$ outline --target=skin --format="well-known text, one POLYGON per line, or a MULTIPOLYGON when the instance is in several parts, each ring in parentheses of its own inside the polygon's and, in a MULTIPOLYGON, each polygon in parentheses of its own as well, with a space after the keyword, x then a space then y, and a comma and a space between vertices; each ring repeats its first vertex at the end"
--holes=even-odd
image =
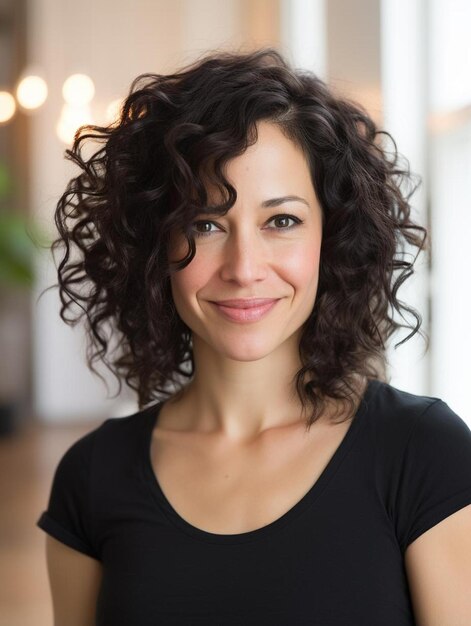
MULTIPOLYGON (((304 422, 301 411, 302 407, 292 380, 301 365, 298 348, 302 327, 312 311, 317 292, 322 231, 322 212, 313 187, 308 164, 300 148, 286 137, 275 124, 265 121, 258 123, 258 141, 228 163, 224 172, 237 191, 237 201, 225 216, 200 214, 192 227, 195 232, 211 232, 208 236, 195 237, 196 255, 187 267, 171 276, 171 289, 178 314, 192 331, 196 374, 181 394, 166 403, 180 410, 180 428, 194 432, 215 434, 233 442, 251 441, 266 431, 304 422), (246 297, 282 298, 262 320, 246 324, 226 320, 210 301, 246 297), (273 208, 260 207, 263 200, 293 194, 306 200, 307 205, 299 201, 289 201, 273 208), (296 225, 294 219, 272 217, 289 214, 304 221, 296 225)), ((187 249, 185 237, 171 238, 169 249, 169 260, 181 259, 187 249)), ((220 200, 209 186, 210 202, 220 200)), ((161 426, 165 423, 164 411, 161 412, 161 426)))

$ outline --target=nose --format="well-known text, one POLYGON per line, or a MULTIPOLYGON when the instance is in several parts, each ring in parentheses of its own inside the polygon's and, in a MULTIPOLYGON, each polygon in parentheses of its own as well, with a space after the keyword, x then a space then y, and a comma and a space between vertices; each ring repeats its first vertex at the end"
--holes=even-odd
POLYGON ((220 274, 222 279, 228 281, 235 281, 242 285, 249 284, 254 281, 263 280, 267 275, 269 259, 269 249, 264 245, 263 238, 259 236, 258 231, 250 226, 245 228, 231 232, 226 241, 221 253, 222 257, 220 274))

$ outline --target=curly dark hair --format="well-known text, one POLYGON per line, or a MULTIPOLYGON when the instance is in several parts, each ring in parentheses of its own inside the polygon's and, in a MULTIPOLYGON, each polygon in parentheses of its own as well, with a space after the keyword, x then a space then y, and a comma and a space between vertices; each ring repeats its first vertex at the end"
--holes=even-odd
POLYGON ((388 132, 380 130, 362 106, 337 94, 309 70, 292 68, 277 50, 267 47, 246 53, 212 50, 173 74, 141 74, 132 83, 117 120, 108 126, 86 125, 79 128, 65 157, 78 165, 83 172, 70 180, 55 209, 55 221, 60 235, 52 244, 52 255, 60 244, 66 248, 58 269, 61 320, 74 326, 86 314, 87 366, 101 378, 93 364, 99 358, 118 379, 120 393, 122 376, 137 393, 139 409, 156 399, 168 398, 194 374, 192 332, 176 312, 170 286, 170 275, 188 265, 196 254, 191 221, 209 205, 203 175, 216 184, 223 194, 224 202, 210 209, 224 215, 236 201, 236 191, 223 175, 224 164, 257 140, 257 121, 271 121, 305 153, 322 214, 323 226, 317 298, 303 329, 298 351, 303 365, 293 378, 304 412, 309 408, 307 428, 319 418, 329 397, 353 411, 361 398, 355 380, 386 377, 386 340, 399 328, 411 328, 394 320, 388 308, 410 312, 417 322, 411 333, 396 347, 417 333, 423 320, 417 312, 396 299, 398 288, 413 272, 414 261, 425 244, 427 229, 411 222, 409 198, 421 183, 419 175, 411 174, 408 161, 397 153, 396 143, 388 132), (168 242, 175 229, 186 237, 189 248, 186 257, 173 264, 168 260, 168 242), (82 143, 89 139, 106 143, 87 160, 81 156, 82 143), (404 250, 404 240, 419 249, 412 262, 397 258, 404 250), (74 318, 65 317, 73 302, 81 309, 74 318), (380 141, 382 135, 392 141, 393 149, 390 153, 380 141), (70 259, 71 245, 76 244, 78 257, 70 259), (415 175, 419 181, 409 186, 415 175))

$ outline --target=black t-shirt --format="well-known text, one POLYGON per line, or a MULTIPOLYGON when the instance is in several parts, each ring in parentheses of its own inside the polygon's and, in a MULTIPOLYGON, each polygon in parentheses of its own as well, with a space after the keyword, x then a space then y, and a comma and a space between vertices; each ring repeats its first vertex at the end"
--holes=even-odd
POLYGON ((36 524, 61 542, 102 562, 103 579, 97 603, 96 626, 216 625, 331 626, 403 626, 415 624, 404 564, 404 551, 411 542, 433 526, 471 502, 471 429, 442 399, 408 393, 384 382, 372 379, 345 436, 317 481, 289 511, 265 527, 239 534, 219 535, 196 528, 179 516, 161 490, 152 468, 150 456, 151 435, 162 401, 127 417, 111 417, 70 446, 56 468, 47 509, 36 524))

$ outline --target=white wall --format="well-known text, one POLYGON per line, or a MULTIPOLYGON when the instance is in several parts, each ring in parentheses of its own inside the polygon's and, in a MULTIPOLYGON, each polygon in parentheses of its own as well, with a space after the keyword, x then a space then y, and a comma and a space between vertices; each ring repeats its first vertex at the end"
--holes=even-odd
POLYGON ((326 0, 280 0, 280 28, 281 50, 294 67, 302 67, 315 73, 325 81, 327 72, 327 33, 326 0))
MULTIPOLYGON (((422 175, 423 183, 411 198, 413 222, 428 226, 426 206, 428 179, 427 146, 427 72, 425 7, 423 0, 381 0, 381 64, 383 103, 383 124, 385 129, 391 133, 397 144, 398 151, 408 159, 412 172, 422 175)), ((393 345, 406 337, 411 331, 402 330, 390 340, 388 352, 390 363, 391 382, 402 389, 421 394, 433 393, 430 383, 430 367, 431 351, 425 353, 426 343, 418 334, 394 350, 393 345)), ((421 252, 414 266, 414 272, 399 289, 398 298, 414 308, 423 317, 422 330, 430 332, 428 309, 430 280, 427 253, 421 252)), ((408 262, 412 261, 418 249, 407 247, 408 255, 401 257, 408 262)), ((408 323, 415 323, 414 317, 407 315, 408 323)), ((394 316, 399 322, 405 323, 395 312, 394 316)))
POLYGON ((431 168, 431 184, 433 195, 432 225, 434 242, 433 251, 432 278, 433 305, 432 309, 433 327, 432 339, 433 343, 432 380, 435 394, 449 402, 450 406, 471 425, 471 404, 468 387, 471 376, 471 279, 471 248, 470 244, 471 232, 471 121, 464 125, 443 133, 438 132, 433 136, 431 168))
POLYGON ((471 403, 468 387, 471 376, 471 279, 471 200, 471 81, 469 77, 469 65, 471 61, 471 6, 468 0, 431 0, 429 7, 428 30, 429 34, 430 64, 429 88, 431 113, 430 120, 430 172, 433 243, 432 266, 432 328, 433 356, 431 374, 434 393, 448 402, 452 409, 471 425, 471 403))

